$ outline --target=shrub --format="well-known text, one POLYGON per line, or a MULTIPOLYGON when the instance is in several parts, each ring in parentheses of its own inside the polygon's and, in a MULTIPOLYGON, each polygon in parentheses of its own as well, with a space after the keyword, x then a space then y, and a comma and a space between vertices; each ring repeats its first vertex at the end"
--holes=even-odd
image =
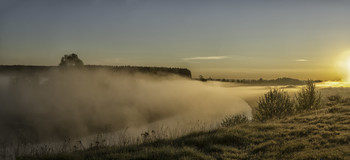
POLYGON ((350 98, 344 98, 344 100, 343 98, 341 102, 345 105, 350 105, 350 98))
POLYGON ((317 90, 316 92, 316 87, 313 81, 312 80, 308 80, 306 83, 306 87, 302 88, 300 92, 296 95, 297 104, 296 108, 298 112, 305 110, 317 109, 320 108, 321 104, 321 95, 317 90))
POLYGON ((340 103, 345 103, 345 99, 341 98, 343 97, 339 95, 333 95, 326 98, 330 101, 325 104, 328 106, 332 106, 336 105, 340 103))
POLYGON ((337 102, 338 103, 342 102, 342 98, 343 99, 340 95, 334 95, 327 97, 329 101, 333 102, 337 102))
POLYGON ((260 121, 264 121, 268 119, 274 119, 272 118, 280 119, 288 115, 290 115, 294 113, 294 102, 287 93, 281 90, 274 89, 272 90, 271 90, 263 96, 259 98, 258 104, 258 108, 257 106, 254 116, 254 119, 260 121))
POLYGON ((223 127, 231 127, 235 125, 243 123, 247 123, 249 121, 247 117, 244 115, 230 115, 232 116, 227 116, 222 120, 221 125, 223 127))

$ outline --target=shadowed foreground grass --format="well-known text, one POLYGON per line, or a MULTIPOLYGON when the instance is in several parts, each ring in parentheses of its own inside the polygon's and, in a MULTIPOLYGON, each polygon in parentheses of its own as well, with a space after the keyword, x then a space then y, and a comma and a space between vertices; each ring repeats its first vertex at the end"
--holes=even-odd
POLYGON ((204 132, 196 132, 176 139, 166 140, 159 140, 139 145, 133 145, 125 147, 107 147, 93 148, 83 151, 35 156, 27 156, 21 157, 18 159, 65 160, 79 160, 86 159, 90 160, 115 159, 132 159, 136 160, 159 159, 169 160, 170 159, 178 159, 187 160, 194 159, 198 160, 215 159, 245 159, 249 160, 262 159, 294 159, 323 160, 350 159, 350 106, 333 106, 296 115, 282 120, 268 121, 264 123, 255 122, 237 125, 229 128, 222 128, 215 130, 204 132))

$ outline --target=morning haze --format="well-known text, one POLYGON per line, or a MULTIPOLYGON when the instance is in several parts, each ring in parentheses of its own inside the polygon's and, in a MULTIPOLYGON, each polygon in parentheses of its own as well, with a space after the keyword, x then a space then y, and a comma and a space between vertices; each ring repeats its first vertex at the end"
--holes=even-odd
POLYGON ((191 68, 195 77, 201 75, 222 78, 236 78, 235 73, 243 75, 247 72, 255 74, 240 78, 277 78, 265 72, 274 72, 282 75, 287 72, 289 76, 304 79, 338 79, 342 78, 335 64, 338 56, 348 50, 350 20, 345 16, 350 14, 348 9, 349 1, 280 1, 276 0, 258 1, 229 1, 223 0, 215 1, 201 1, 191 0, 167 1, 153 0, 149 1, 137 0, 130 0, 112 1, 108 0, 44 1, 19 1, 2 0, 1 5, 0 20, 2 24, 0 28, 0 64, 56 65, 59 58, 64 54, 75 52, 82 56, 87 64, 122 65, 175 66, 191 68), (208 59, 195 59, 195 57, 208 57, 208 59), (211 57, 223 57, 217 59, 211 57))
POLYGON ((329 159, 346 160, 350 158, 350 106, 350 18, 350 1, 342 0, 215 0, 12 0, 0 0, 0 160, 26 160, 47 159, 84 160, 89 159, 100 160, 113 159, 130 160, 147 159, 162 160, 193 159, 198 160, 231 159, 247 160, 256 159, 300 160, 304 159, 313 160, 329 159))

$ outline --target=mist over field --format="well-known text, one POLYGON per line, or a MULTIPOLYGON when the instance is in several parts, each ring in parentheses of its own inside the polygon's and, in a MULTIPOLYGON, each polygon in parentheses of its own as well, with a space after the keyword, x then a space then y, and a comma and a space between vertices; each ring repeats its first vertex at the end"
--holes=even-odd
POLYGON ((52 71, 43 75, 20 74, 13 76, 0 76, 0 136, 3 141, 25 136, 34 141, 58 139, 85 136, 102 132, 110 132, 129 127, 141 127, 156 122, 162 123, 163 125, 178 124, 178 126, 186 126, 189 122, 198 121, 208 122, 216 119, 220 119, 226 115, 243 114, 250 116, 251 108, 244 100, 239 97, 240 89, 233 90, 214 85, 208 85, 201 82, 175 76, 156 77, 151 75, 114 73, 102 71, 68 70, 64 71, 52 71))

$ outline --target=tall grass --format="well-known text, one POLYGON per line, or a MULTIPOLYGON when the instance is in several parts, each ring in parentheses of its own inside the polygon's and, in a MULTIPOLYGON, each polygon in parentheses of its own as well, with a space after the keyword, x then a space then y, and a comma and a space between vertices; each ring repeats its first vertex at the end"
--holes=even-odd
POLYGON ((18 159, 28 160, 35 160, 39 159, 46 160, 58 159, 73 160, 80 160, 87 159, 94 160, 117 159, 126 160, 147 159, 164 160, 187 159, 203 160, 222 159, 238 159, 253 160, 282 159, 299 160, 303 159, 314 160, 318 160, 322 159, 327 160, 347 160, 350 156, 350 150, 349 145, 350 141, 349 126, 350 122, 349 118, 350 110, 349 106, 337 106, 318 109, 318 114, 312 110, 283 119, 264 122, 265 123, 257 122, 238 124, 232 127, 224 127, 213 130, 196 132, 188 134, 184 136, 172 139, 161 139, 136 145, 130 145, 123 147, 116 147, 112 146, 106 147, 92 148, 82 151, 42 155, 23 156, 18 159))
POLYGON ((29 143, 25 140, 18 140, 18 142, 9 142, 7 143, 0 141, 0 160, 14 160, 20 157, 36 157, 34 158, 60 154, 67 155, 78 152, 87 152, 94 153, 94 151, 111 147, 115 149, 121 149, 131 147, 129 146, 141 145, 158 141, 173 139, 195 132, 203 132, 219 128, 218 121, 206 122, 198 120, 196 121, 190 121, 186 124, 189 126, 183 126, 178 124, 174 124, 170 126, 160 124, 159 126, 154 126, 151 128, 144 128, 140 129, 136 128, 125 128, 119 131, 110 133, 99 132, 94 135, 77 138, 67 138, 63 141, 57 141, 37 143, 29 143))
POLYGON ((222 120, 221 125, 223 127, 230 127, 235 126, 235 125, 249 122, 249 120, 246 116, 241 114, 242 115, 235 115, 227 116, 222 120))

